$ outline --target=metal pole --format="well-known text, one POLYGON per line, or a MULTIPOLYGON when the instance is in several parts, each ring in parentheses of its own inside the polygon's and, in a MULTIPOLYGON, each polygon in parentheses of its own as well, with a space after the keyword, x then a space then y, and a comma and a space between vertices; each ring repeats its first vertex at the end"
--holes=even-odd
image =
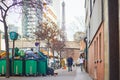
POLYGON ((14 52, 14 48, 15 40, 13 40, 13 45, 12 54, 12 58, 13 60, 14 52))
POLYGON ((49 39, 48 41, 48 67, 49 65, 49 39))
POLYGON ((14 70, 13 61, 14 57, 13 59, 14 55, 14 48, 15 40, 13 40, 13 44, 12 55, 12 63, 11 61, 12 67, 12 72, 11 72, 13 75, 13 68, 14 70))
POLYGON ((54 48, 52 48, 53 56, 54 66, 54 70, 55 68, 55 59, 54 52, 54 48))
POLYGON ((60 51, 60 69, 61 67, 61 49, 60 51))

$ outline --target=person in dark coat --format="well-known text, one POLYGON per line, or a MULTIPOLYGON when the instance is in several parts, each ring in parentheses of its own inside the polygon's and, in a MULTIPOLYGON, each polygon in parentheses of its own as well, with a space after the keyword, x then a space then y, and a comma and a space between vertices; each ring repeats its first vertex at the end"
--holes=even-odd
POLYGON ((70 56, 67 58, 67 60, 68 72, 71 71, 72 71, 73 58, 70 56))

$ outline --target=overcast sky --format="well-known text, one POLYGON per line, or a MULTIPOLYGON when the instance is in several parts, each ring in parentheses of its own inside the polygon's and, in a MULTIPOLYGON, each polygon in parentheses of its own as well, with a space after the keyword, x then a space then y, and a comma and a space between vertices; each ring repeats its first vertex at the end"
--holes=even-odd
MULTIPOLYGON (((65 20, 66 24, 65 22, 66 26, 67 36, 68 40, 74 40, 73 37, 73 36, 75 33, 75 32, 79 31, 83 31, 81 32, 85 31, 84 20, 85 15, 84 2, 86 0, 64 0, 65 2, 65 18, 66 22, 65 20)), ((12 12, 7 16, 11 15, 13 16, 9 17, 8 21, 10 24, 14 24, 19 27, 21 26, 21 19, 19 15, 20 14, 14 14, 14 11, 11 10, 10 12, 12 12)), ((4 25, 1 25, 1 21, 0 23, 0 29, 2 28, 3 31, 3 27, 1 27, 2 26, 4 25)), ((21 33, 20 29, 19 30, 21 33)), ((18 11, 18 8, 17 9, 18 11)))
POLYGON ((84 32, 85 30, 84 20, 85 18, 85 14, 84 1, 86 0, 64 0, 65 2, 65 14, 66 18, 65 16, 66 20, 66 26, 67 36, 68 40, 74 40, 73 37, 73 35, 76 33, 74 32, 80 31, 84 32))

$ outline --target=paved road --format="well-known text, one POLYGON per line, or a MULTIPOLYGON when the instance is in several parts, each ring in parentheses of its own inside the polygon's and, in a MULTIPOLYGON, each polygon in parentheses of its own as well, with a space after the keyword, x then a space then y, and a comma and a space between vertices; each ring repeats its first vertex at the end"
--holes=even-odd
POLYGON ((69 72, 65 69, 61 69, 54 71, 58 73, 58 75, 52 76, 39 76, 35 77, 29 76, 31 77, 24 77, 26 76, 22 77, 9 77, 11 78, 0 77, 0 80, 93 80, 89 77, 90 76, 83 71, 82 73, 80 70, 80 68, 73 68, 73 71, 71 72, 69 72))

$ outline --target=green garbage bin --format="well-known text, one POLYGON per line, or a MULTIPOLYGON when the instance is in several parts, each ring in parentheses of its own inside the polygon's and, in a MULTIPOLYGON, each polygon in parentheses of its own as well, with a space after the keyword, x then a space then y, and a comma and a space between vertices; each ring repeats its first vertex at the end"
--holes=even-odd
POLYGON ((25 75, 28 76, 32 75, 36 76, 37 74, 37 60, 33 59, 26 59, 25 62, 25 75))
POLYGON ((47 71, 47 60, 45 59, 39 59, 38 62, 38 75, 46 75, 47 71))
POLYGON ((14 59, 13 62, 13 75, 23 75, 23 69, 24 71, 23 67, 24 69, 23 64, 23 59, 14 59))
POLYGON ((25 54, 24 50, 19 50, 18 52, 19 56, 24 57, 25 55, 25 54))
POLYGON ((6 59, 0 59, 0 75, 5 75, 6 73, 6 59))

